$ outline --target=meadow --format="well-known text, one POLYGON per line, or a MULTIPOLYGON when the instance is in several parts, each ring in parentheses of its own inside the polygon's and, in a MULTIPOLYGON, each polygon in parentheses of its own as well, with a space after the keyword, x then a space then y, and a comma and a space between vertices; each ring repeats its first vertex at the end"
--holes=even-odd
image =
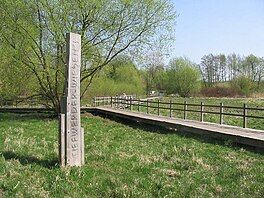
POLYGON ((86 164, 80 168, 60 168, 57 160, 58 150, 57 137, 58 125, 56 117, 52 117, 42 114, 23 115, 11 114, 0 114, 0 197, 50 197, 264 197, 264 155, 241 147, 236 147, 227 141, 223 142, 203 137, 199 137, 177 133, 160 129, 152 129, 130 125, 124 125, 120 123, 87 114, 82 114, 82 125, 85 129, 85 158, 86 164))

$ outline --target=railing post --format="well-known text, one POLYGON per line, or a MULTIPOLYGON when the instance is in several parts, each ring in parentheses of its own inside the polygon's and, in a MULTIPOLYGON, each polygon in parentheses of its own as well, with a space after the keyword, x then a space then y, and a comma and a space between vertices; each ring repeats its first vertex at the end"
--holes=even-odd
POLYGON ((138 113, 140 110, 140 99, 138 99, 138 113))
POLYGON ((200 111, 200 121, 203 122, 204 120, 204 104, 205 103, 201 102, 200 111))
POLYGON ((169 110, 170 112, 169 116, 172 117, 172 103, 170 99, 169 110))
POLYGON ((113 107, 113 100, 112 95, 110 99, 111 107, 113 107))
POLYGON ((160 114, 160 100, 158 100, 158 117, 160 114))
POLYGON ((220 103, 220 122, 218 123, 223 124, 224 120, 223 122, 223 103, 220 103))
POLYGON ((147 102, 147 115, 149 112, 149 103, 148 98, 146 102, 147 102))
POLYGON ((247 126, 247 106, 245 103, 243 106, 243 128, 246 128, 247 126))
POLYGON ((184 119, 187 119, 187 101, 184 101, 184 119))
POLYGON ((130 111, 132 111, 132 96, 130 96, 130 111))

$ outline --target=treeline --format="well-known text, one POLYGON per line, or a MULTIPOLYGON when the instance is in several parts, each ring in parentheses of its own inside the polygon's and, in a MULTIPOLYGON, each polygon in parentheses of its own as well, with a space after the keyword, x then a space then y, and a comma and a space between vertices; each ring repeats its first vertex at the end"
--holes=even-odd
POLYGON ((202 76, 204 88, 201 91, 202 94, 206 96, 244 96, 248 97, 255 93, 260 94, 264 92, 264 57, 258 57, 252 54, 245 56, 241 56, 237 54, 233 53, 228 55, 221 54, 215 55, 211 54, 203 56, 200 64, 199 65, 200 72, 202 76))
POLYGON ((151 92, 167 94, 178 94, 185 97, 197 92, 201 85, 200 75, 198 67, 196 65, 186 58, 178 58, 171 60, 170 64, 166 67, 163 65, 150 65, 144 68, 139 68, 128 58, 121 57, 117 59, 111 63, 108 67, 101 71, 98 75, 93 81, 90 86, 87 93, 86 98, 97 96, 118 95, 124 93, 128 94, 147 95, 151 93, 151 92))
POLYGON ((258 57, 252 54, 244 57, 234 53, 229 55, 219 54, 215 55, 209 54, 202 57, 200 64, 196 64, 185 58, 177 58, 170 61, 168 67, 161 64, 154 65, 155 63, 146 67, 145 71, 146 89, 148 93, 152 90, 154 90, 168 94, 177 94, 181 96, 186 97, 193 95, 197 95, 219 97, 247 97, 255 93, 264 93, 264 61, 263 57, 258 57))
MULTIPOLYGON (((203 56, 200 64, 194 63, 187 58, 181 57, 170 60, 168 66, 160 62, 153 62, 141 68, 127 56, 119 56, 106 67, 100 70, 94 77, 88 85, 81 87, 84 99, 90 99, 95 96, 110 96, 119 95, 124 93, 129 94, 136 94, 139 96, 148 95, 153 92, 168 95, 178 95, 183 97, 196 96, 212 96, 219 97, 228 96, 232 97, 237 96, 249 96, 255 92, 264 92, 264 77, 263 58, 257 57, 253 55, 246 56, 242 56, 235 54, 231 54, 226 56, 222 54, 216 55, 211 54, 203 56), (83 91, 85 88, 87 91, 83 91)), ((26 69, 21 71, 14 64, 7 70, 0 70, 2 77, 0 81, 0 96, 2 100, 9 101, 16 100, 21 97, 31 96, 37 88, 35 80, 26 69)))
POLYGON ((252 54, 248 56, 241 56, 237 54, 233 53, 228 55, 221 54, 215 55, 211 54, 203 56, 200 65, 199 63, 199 68, 201 72, 203 81, 206 86, 212 86, 220 82, 225 82, 234 80, 240 77, 245 77, 252 81, 252 82, 256 82, 259 86, 264 77, 264 57, 258 57, 252 54))

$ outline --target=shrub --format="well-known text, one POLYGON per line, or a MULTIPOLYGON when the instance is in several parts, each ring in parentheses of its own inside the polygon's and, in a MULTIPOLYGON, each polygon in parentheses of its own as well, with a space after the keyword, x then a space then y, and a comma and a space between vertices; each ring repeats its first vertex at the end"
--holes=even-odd
POLYGON ((236 78, 232 81, 231 82, 231 87, 239 92, 243 95, 247 97, 252 93, 253 93, 254 89, 254 84, 251 79, 245 76, 240 76, 236 78))
POLYGON ((200 93, 204 96, 207 97, 236 97, 241 95, 242 94, 235 89, 231 87, 215 86, 213 87, 204 87, 201 91, 200 93))

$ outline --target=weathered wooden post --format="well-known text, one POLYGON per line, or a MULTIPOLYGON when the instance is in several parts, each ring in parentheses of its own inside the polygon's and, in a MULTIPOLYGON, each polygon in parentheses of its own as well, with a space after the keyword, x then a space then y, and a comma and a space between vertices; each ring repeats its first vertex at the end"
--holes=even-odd
POLYGON ((130 111, 132 111, 132 96, 130 96, 130 111))
POLYGON ((172 117, 172 101, 170 99, 169 108, 169 116, 172 117))
POLYGON ((61 166, 80 166, 84 164, 84 131, 81 127, 80 108, 80 79, 81 57, 81 35, 73 33, 67 33, 67 62, 66 81, 66 85, 64 95, 61 99, 61 105, 59 145, 60 162, 61 166))
POLYGON ((158 100, 158 105, 157 103, 158 107, 158 117, 160 114, 160 100, 158 100))
POLYGON ((117 100, 115 95, 114 100, 114 108, 117 108, 117 100))
POLYGON ((200 122, 203 122, 204 120, 204 104, 205 103, 201 102, 200 111, 200 122))
POLYGON ((243 106, 243 128, 246 128, 247 126, 247 106, 245 103, 243 106))
POLYGON ((187 101, 184 101, 184 119, 187 119, 187 101))
POLYGON ((93 96, 92 101, 92 107, 96 106, 95 105, 95 98, 93 96))
POLYGON ((220 122, 218 122, 222 125, 224 121, 223 120, 223 103, 220 103, 220 122))
POLYGON ((149 103, 148 98, 146 102, 147 104, 147 115, 149 112, 149 103))

